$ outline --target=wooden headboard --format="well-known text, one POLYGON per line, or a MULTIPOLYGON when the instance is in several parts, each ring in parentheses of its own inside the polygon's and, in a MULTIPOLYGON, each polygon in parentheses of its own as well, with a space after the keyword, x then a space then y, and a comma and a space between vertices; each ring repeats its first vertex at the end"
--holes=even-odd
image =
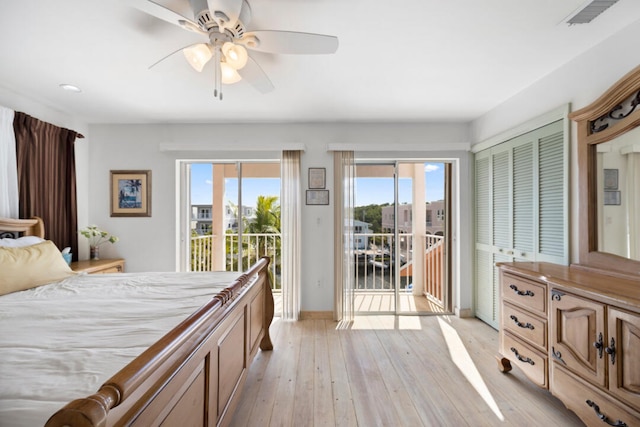
POLYGON ((18 237, 18 235, 29 236, 36 236, 44 239, 45 231, 42 219, 38 217, 34 217, 31 219, 22 219, 0 218, 0 238, 9 237, 18 237))

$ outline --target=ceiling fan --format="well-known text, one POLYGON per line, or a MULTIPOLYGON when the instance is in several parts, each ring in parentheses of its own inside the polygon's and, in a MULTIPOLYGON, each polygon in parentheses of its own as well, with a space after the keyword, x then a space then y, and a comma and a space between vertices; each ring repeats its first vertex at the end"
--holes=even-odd
POLYGON ((246 80, 260 92, 265 93, 273 90, 274 86, 262 69, 246 50, 282 54, 328 54, 335 53, 338 47, 338 38, 334 36, 299 32, 270 30, 246 31, 251 18, 251 8, 247 0, 189 0, 194 17, 193 21, 151 0, 134 0, 134 6, 143 12, 203 36, 203 41, 178 49, 156 62, 150 68, 177 52, 182 51, 189 64, 200 73, 207 62, 214 58, 214 97, 222 99, 222 84, 232 84, 242 79, 246 80))

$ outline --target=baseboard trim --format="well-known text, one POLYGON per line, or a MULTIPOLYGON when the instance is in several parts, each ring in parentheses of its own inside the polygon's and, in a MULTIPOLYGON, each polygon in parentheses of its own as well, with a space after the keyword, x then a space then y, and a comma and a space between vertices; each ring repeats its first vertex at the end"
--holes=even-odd
POLYGON ((301 311, 299 318, 301 320, 306 320, 310 319, 315 320, 333 320, 333 311, 301 311))
POLYGON ((456 316, 460 318, 469 318, 474 317, 472 309, 466 308, 468 309, 460 309, 456 308, 455 311, 456 316))

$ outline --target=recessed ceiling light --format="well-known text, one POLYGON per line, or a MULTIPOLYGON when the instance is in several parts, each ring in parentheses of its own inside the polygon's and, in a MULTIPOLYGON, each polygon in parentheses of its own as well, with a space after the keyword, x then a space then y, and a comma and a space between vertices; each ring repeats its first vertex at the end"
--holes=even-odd
POLYGON ((78 93, 82 92, 82 90, 76 86, 69 84, 61 84, 59 85, 62 89, 73 92, 78 93))

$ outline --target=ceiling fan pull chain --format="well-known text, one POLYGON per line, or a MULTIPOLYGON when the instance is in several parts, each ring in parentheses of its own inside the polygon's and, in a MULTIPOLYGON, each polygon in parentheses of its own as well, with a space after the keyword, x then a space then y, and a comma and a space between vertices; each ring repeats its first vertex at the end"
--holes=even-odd
POLYGON ((216 71, 215 78, 216 92, 214 92, 214 96, 218 96, 221 101, 223 96, 222 93, 222 71, 221 66, 222 60, 221 47, 220 43, 217 39, 214 44, 215 56, 215 67, 216 71), (219 96, 215 94, 218 92, 219 96))

